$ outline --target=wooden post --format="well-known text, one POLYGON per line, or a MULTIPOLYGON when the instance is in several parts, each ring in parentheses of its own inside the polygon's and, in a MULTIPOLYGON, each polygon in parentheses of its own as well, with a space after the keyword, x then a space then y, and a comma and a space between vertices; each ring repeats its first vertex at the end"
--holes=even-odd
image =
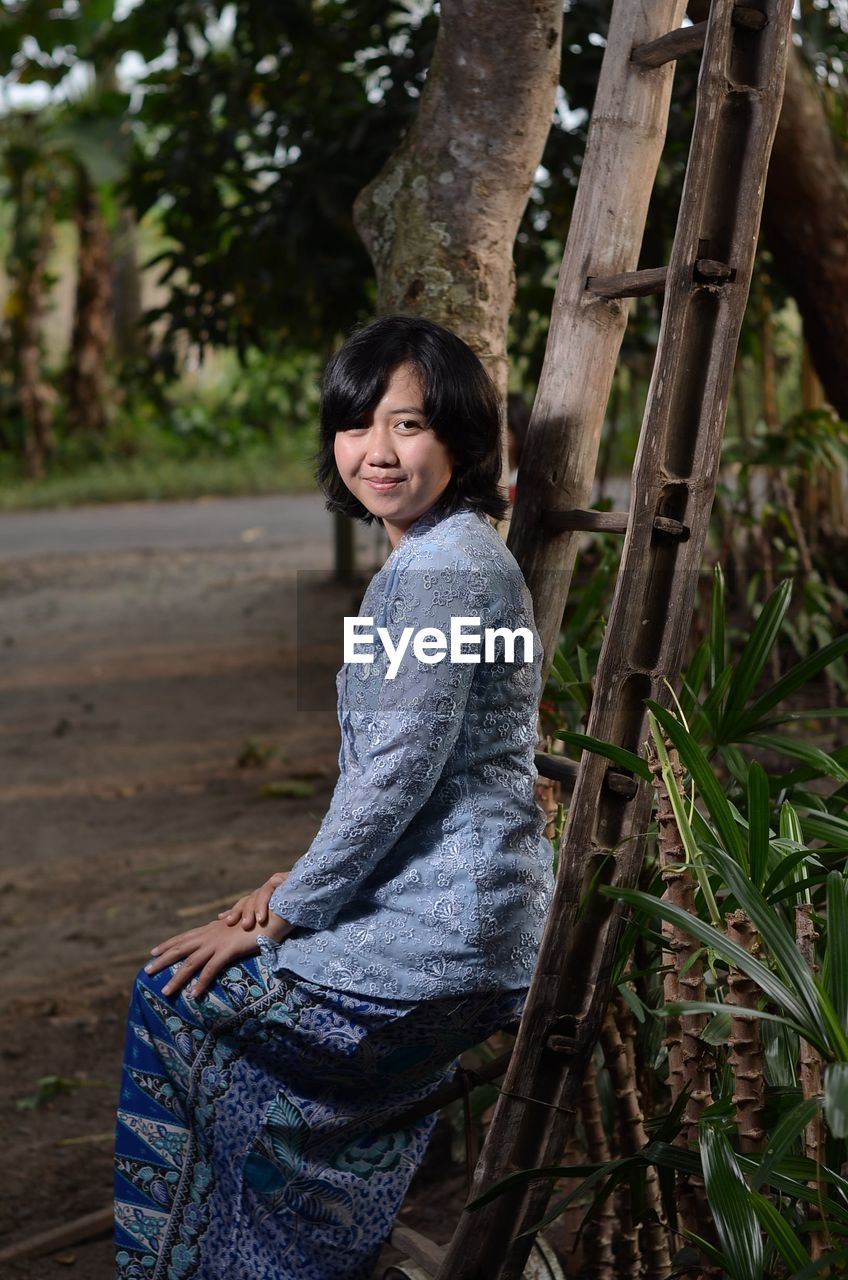
MULTIPOLYGON (((762 0, 768 23, 759 33, 733 26, 733 0, 713 0, 700 78, 695 126, 674 245, 668 268, 660 338, 634 470, 630 514, 621 565, 601 655, 587 734, 637 752, 643 740, 645 698, 669 704, 667 682, 677 679, 689 630, 715 484, 738 337, 750 284, 767 167, 781 100, 791 28, 792 0, 762 0), (653 525, 657 514, 678 520, 690 530, 688 541, 657 540, 653 525), (694 267, 705 258, 732 268, 724 284, 702 280, 694 267)), ((480 1195, 513 1171, 557 1162, 578 1105, 582 1080, 605 1013, 625 912, 597 889, 608 883, 629 887, 637 883, 651 807, 650 789, 640 779, 631 801, 606 789, 607 760, 584 752, 560 852, 559 873, 548 922, 514 1052, 478 1166, 473 1192, 480 1195)), ((550 1185, 541 1179, 500 1196, 473 1214, 465 1211, 436 1280, 518 1280, 532 1243, 526 1230, 542 1216, 550 1185)), ((557 558, 540 554, 539 513, 553 502, 565 448, 553 455, 541 446, 544 436, 555 451, 564 416, 549 388, 538 395, 551 414, 536 412, 537 436, 531 423, 529 470, 543 489, 535 521, 517 541, 527 549, 535 602, 552 649, 560 619, 548 603, 560 590, 552 578, 557 558), (548 565, 548 580, 538 577, 542 565, 548 565)), ((580 350, 559 352, 585 377, 580 350)), ((586 355, 589 382, 603 371, 590 350, 586 355)), ((584 462, 576 448, 570 478, 582 473, 584 462)), ((585 506, 585 485, 568 506, 585 506)), ((593 233, 603 241, 604 210, 593 233)))
POLYGON ((547 538, 540 537, 541 512, 547 509, 580 509, 589 507, 604 415, 630 307, 628 300, 593 293, 591 280, 636 272, 649 201, 665 137, 674 63, 649 70, 631 62, 631 52, 680 26, 686 7, 685 0, 652 0, 650 6, 615 0, 572 219, 553 306, 548 342, 537 395, 522 456, 508 544, 521 565, 534 600, 535 620, 545 652, 544 674, 548 670, 559 631, 580 536, 575 530, 547 538))

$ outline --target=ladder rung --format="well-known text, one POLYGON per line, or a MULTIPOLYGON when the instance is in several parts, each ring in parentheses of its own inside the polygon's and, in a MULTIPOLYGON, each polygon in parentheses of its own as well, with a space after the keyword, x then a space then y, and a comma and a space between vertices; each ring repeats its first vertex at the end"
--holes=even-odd
POLYGON ((606 276, 591 276, 586 279, 586 290, 598 296, 608 298, 643 296, 664 292, 667 273, 667 267, 660 267, 606 276))
MULTIPOLYGON (((549 753, 536 752, 534 758, 537 771, 540 776, 559 782, 568 790, 572 790, 576 782, 578 766, 575 762, 561 756, 549 753)), ((611 767, 607 772, 604 782, 608 789, 629 799, 636 794, 637 784, 632 775, 611 767)))
POLYGON ((545 531, 551 533, 559 533, 573 531, 626 533, 629 519, 628 512, 607 512, 580 509, 564 510, 555 510, 549 509, 542 512, 542 524, 545 531))
POLYGON ((668 517, 656 515, 653 522, 653 530, 655 535, 661 535, 664 540, 684 542, 689 540, 690 528, 678 520, 668 517))
MULTIPOLYGON (((681 27, 643 45, 639 45, 632 50, 630 59, 635 65, 652 69, 702 49, 705 41, 707 20, 685 27, 681 27)), ((736 4, 731 20, 736 27, 752 31, 761 31, 768 21, 766 15, 752 5, 736 4)))
POLYGON ((638 784, 634 777, 624 772, 610 768, 604 778, 604 785, 611 791, 628 799, 632 799, 636 796, 638 789, 638 784))
POLYGON ((723 262, 707 258, 698 258, 694 265, 693 276, 696 281, 714 284, 732 282, 735 277, 735 269, 723 262))
MULTIPOLYGON (((606 512, 582 509, 562 510, 545 509, 542 514, 542 526, 546 532, 554 534, 573 531, 590 532, 607 532, 626 534, 629 521, 629 512, 606 512)), ((690 532, 689 527, 676 519, 656 514, 653 523, 654 532, 666 538, 683 542, 688 540, 690 532)))
POLYGON ((573 788, 576 780, 578 765, 573 761, 562 756, 549 753, 536 752, 534 758, 535 766, 539 775, 550 780, 559 782, 569 790, 573 788))
POLYGON ((634 48, 631 53, 630 60, 639 67, 656 68, 703 48, 707 26, 707 21, 674 30, 652 41, 634 48))
MULTIPOLYGON (((660 267, 606 276, 588 276, 586 282, 586 290, 598 296, 611 299, 664 293, 667 275, 667 267, 660 267)), ((698 258, 693 266, 693 278, 696 283, 707 283, 714 284, 731 282, 735 277, 735 270, 727 264, 713 259, 698 258)))
POLYGON ((737 3, 732 14, 732 23, 737 27, 753 31, 762 31, 769 21, 767 15, 754 5, 737 3))

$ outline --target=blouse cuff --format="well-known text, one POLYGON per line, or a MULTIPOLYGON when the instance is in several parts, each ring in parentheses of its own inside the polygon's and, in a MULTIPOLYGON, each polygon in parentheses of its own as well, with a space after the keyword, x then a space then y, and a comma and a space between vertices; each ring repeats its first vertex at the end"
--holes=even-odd
POLYGON ((259 949, 261 959, 267 968, 273 971, 276 968, 278 955, 281 944, 262 934, 258 934, 256 938, 256 943, 259 949))
POLYGON ((279 886, 268 901, 270 910, 296 927, 301 927, 314 931, 328 927, 336 917, 337 911, 328 909, 317 904, 300 901, 295 897, 287 897, 283 886, 279 886))

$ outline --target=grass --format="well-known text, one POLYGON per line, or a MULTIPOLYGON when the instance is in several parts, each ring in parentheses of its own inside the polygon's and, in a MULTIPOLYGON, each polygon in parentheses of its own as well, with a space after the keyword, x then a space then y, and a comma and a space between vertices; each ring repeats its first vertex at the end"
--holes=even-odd
POLYGON ((280 441, 230 455, 212 455, 182 459, 166 456, 144 456, 91 462, 68 471, 56 470, 38 481, 0 473, 0 511, 5 512, 121 502, 189 499, 210 496, 226 496, 313 492, 316 487, 310 464, 289 441, 280 441))

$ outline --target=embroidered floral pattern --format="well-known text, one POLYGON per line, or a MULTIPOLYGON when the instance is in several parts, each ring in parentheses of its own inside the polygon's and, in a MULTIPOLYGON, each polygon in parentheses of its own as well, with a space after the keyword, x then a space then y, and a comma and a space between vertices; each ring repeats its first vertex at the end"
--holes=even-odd
MULTIPOLYGON (((468 508, 445 516, 436 505, 412 524, 367 589, 359 615, 386 629, 396 645, 405 626, 435 627, 449 636, 451 617, 480 617, 479 628, 528 628, 534 641, 534 662, 506 662, 504 637, 497 637, 494 663, 423 663, 408 648, 394 681, 385 680, 389 660, 382 646, 374 646, 374 663, 343 666, 337 679, 341 735, 340 776, 329 808, 314 841, 270 903, 276 912, 302 927, 276 949, 269 943, 264 954, 275 967, 339 989, 412 1000, 474 990, 515 988, 529 984, 552 886, 552 849, 542 834, 546 820, 534 797, 535 724, 540 684, 541 649, 529 594, 514 558, 486 519, 468 508)), ((520 638, 515 657, 524 656, 520 638)))

